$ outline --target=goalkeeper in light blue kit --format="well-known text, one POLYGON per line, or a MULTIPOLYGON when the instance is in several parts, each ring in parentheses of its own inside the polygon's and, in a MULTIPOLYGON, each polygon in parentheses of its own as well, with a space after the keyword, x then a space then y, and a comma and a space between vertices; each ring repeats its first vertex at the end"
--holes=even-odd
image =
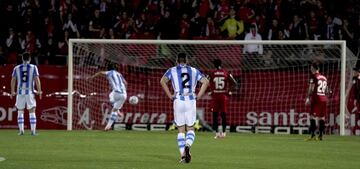
POLYGON ((111 111, 111 117, 110 117, 104 130, 106 131, 110 130, 113 123, 117 120, 119 111, 122 107, 127 97, 127 83, 121 73, 120 73, 116 70, 116 66, 114 64, 110 63, 108 66, 108 71, 102 71, 98 72, 89 78, 92 79, 101 75, 105 75, 109 82, 111 89, 112 87, 112 91, 109 95, 110 103, 111 103, 113 107, 111 111))
POLYGON ((177 140, 181 158, 180 162, 190 163, 191 159, 190 149, 195 139, 194 125, 196 120, 196 100, 202 97, 206 90, 208 86, 209 82, 207 78, 197 69, 188 65, 187 64, 187 58, 185 53, 179 53, 177 57, 177 65, 167 70, 161 79, 160 83, 166 94, 171 100, 173 100, 174 118, 175 123, 178 129, 178 133, 177 140), (196 96, 195 91, 198 80, 202 83, 200 90, 196 96), (167 84, 171 80, 174 93, 173 95, 167 85, 167 84))

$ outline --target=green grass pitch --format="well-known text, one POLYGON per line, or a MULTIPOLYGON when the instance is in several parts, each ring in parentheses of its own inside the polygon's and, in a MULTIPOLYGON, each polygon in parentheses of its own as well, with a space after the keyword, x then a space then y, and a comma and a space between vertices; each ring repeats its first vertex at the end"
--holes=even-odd
POLYGON ((0 162, 0 169, 123 169, 157 169, 161 168, 168 169, 176 168, 209 169, 303 169, 360 169, 360 137, 325 136, 324 141, 318 141, 304 142, 305 135, 244 134, 230 133, 226 139, 215 140, 212 133, 202 132, 197 132, 195 142, 192 148, 192 160, 190 164, 178 164, 179 156, 176 139, 176 132, 167 132, 113 131, 109 132, 95 131, 39 131, 39 135, 34 137, 27 131, 24 136, 18 136, 16 130, 0 130, 0 154, 5 160, 0 162))

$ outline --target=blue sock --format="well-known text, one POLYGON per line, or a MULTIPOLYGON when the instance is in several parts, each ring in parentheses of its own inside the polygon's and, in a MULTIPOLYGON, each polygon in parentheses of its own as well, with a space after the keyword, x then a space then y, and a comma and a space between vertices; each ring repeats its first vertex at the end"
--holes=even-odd
POLYGON ((30 124, 32 133, 36 134, 34 133, 36 133, 36 120, 37 122, 35 113, 29 113, 30 124))
POLYGON ((19 132, 22 133, 24 132, 24 111, 22 110, 20 111, 19 109, 18 113, 18 117, 17 118, 18 122, 19 132))
POLYGON ((195 134, 193 130, 189 130, 186 134, 186 145, 191 146, 192 146, 193 143, 195 139, 195 134))

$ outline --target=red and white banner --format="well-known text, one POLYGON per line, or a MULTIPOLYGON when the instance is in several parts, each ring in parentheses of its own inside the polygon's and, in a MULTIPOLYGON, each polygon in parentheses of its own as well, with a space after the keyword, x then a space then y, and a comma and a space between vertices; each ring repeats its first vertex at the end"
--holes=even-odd
MULTIPOLYGON (((291 72, 291 78, 296 79, 297 83, 296 88, 290 84, 283 84, 289 81, 289 72, 276 70, 273 71, 265 71, 241 73, 232 72, 235 76, 240 77, 241 81, 240 89, 231 96, 229 105, 228 120, 231 130, 236 131, 261 130, 270 128, 271 132, 276 132, 277 129, 286 130, 301 130, 296 127, 306 128, 309 123, 309 107, 305 107, 304 100, 308 84, 309 72, 291 72)), ((129 84, 128 93, 128 98, 132 95, 138 95, 140 98, 139 104, 135 105, 125 104, 122 110, 123 115, 117 122, 130 125, 137 124, 171 124, 173 119, 172 108, 172 102, 166 97, 159 84, 159 80, 165 70, 155 70, 147 71, 145 77, 133 71, 123 70, 122 71, 129 84), (138 83, 140 78, 143 83, 138 83)), ((40 77, 43 89, 43 100, 37 99, 37 126, 41 129, 66 129, 67 111, 67 99, 66 95, 67 87, 67 67, 59 66, 39 66, 40 77)), ((85 90, 78 90, 79 94, 74 94, 73 119, 73 124, 76 128, 91 129, 102 129, 110 112, 111 108, 107 95, 109 90, 103 90, 104 94, 90 95, 89 87, 85 90), (87 96, 81 98, 81 94, 87 96)), ((15 99, 11 100, 7 94, 10 93, 10 82, 13 66, 9 66, 0 67, 0 128, 17 128, 17 112, 14 107, 15 99)), ((337 72, 333 72, 332 76, 328 76, 328 80, 331 84, 333 94, 330 97, 327 109, 327 127, 329 132, 337 132, 338 128, 338 116, 340 101, 339 94, 339 86, 340 76, 337 72)), ((206 121, 210 124, 212 120, 210 106, 210 96, 205 96, 203 99, 199 100, 197 105, 199 114, 203 114, 206 121)), ((358 130, 360 121, 356 118, 356 110, 348 113, 347 120, 347 128, 354 133, 358 130)), ((26 113, 25 118, 25 126, 29 128, 28 117, 26 113)), ((107 83, 104 83, 100 88, 108 88, 107 83)), ((354 110, 350 103, 347 110, 354 110)), ((85 77, 80 77, 80 81, 85 79, 85 77)))

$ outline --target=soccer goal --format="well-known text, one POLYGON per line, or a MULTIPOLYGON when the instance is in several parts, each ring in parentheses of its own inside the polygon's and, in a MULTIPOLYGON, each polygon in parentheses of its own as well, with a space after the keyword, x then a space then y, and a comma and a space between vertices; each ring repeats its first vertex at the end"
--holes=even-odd
MULTIPOLYGON (((353 134, 357 125, 352 110, 351 104, 347 104, 347 93, 351 90, 352 80, 352 69, 356 62, 356 57, 348 51, 344 41, 220 41, 154 40, 117 40, 83 39, 70 39, 69 44, 68 73, 68 114, 67 129, 103 129, 112 108, 108 98, 110 91, 109 85, 105 77, 87 80, 87 78, 98 71, 104 71, 109 63, 118 64, 117 68, 123 75, 128 82, 128 97, 136 95, 139 99, 138 104, 134 105, 125 102, 122 113, 115 126, 125 129, 159 130, 166 129, 172 122, 173 117, 171 101, 166 97, 159 83, 160 79, 166 70, 175 65, 176 53, 185 52, 188 56, 190 65, 196 67, 206 75, 213 67, 212 61, 217 58, 223 61, 222 67, 232 73, 240 85, 231 88, 233 94, 229 97, 230 101, 228 116, 229 130, 236 132, 272 132, 301 133, 306 132, 309 122, 309 114, 310 108, 305 106, 305 100, 310 74, 310 63, 315 62, 320 63, 320 72, 328 78, 328 86, 331 91, 327 108, 326 125, 326 133, 331 134, 353 134), (262 54, 244 52, 245 48, 255 48, 260 47, 264 48, 262 54)), ((211 125, 212 119, 210 105, 211 96, 207 95, 198 101, 197 105, 199 114, 203 115, 204 120, 211 125)))

